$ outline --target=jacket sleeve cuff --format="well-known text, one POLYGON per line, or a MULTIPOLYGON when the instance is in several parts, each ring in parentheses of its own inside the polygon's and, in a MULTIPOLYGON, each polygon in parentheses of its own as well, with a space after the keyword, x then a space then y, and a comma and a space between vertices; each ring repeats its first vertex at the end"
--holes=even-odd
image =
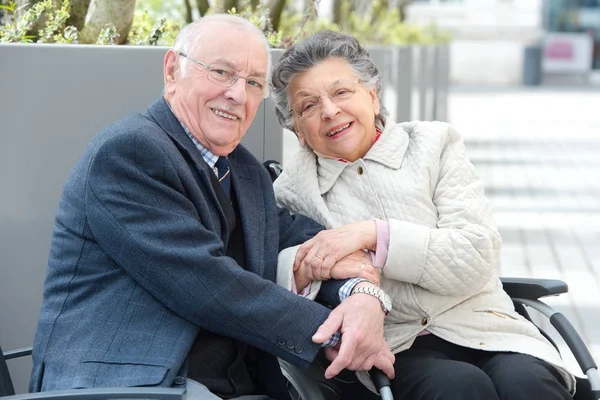
MULTIPOLYGON (((279 253, 278 260, 277 276, 276 283, 281 286, 298 295, 296 288, 293 270, 293 265, 296 254, 300 245, 297 246, 290 247, 283 250, 279 253)), ((321 281, 313 281, 309 286, 302 291, 301 295, 311 300, 315 299, 321 286, 321 281)))
POLYGON ((387 278, 414 284, 418 283, 422 274, 425 265, 430 233, 430 229, 424 226, 408 222, 395 220, 389 220, 390 234, 390 243, 385 267, 382 274, 387 278))

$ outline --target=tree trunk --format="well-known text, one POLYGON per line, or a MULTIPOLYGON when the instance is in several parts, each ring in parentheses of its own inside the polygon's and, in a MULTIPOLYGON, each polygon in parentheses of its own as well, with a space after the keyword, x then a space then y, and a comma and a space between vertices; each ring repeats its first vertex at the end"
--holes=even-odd
POLYGON ((81 31, 79 37, 80 43, 95 43, 101 30, 108 24, 112 23, 115 27, 119 35, 118 43, 121 44, 125 43, 132 25, 135 6, 135 0, 94 0, 92 4, 92 13, 90 19, 81 31))
POLYGON ((199 12, 200 17, 203 17, 209 11, 210 5, 208 1, 209 0, 196 0, 197 2, 197 8, 199 12))
POLYGON ((255 11, 260 3, 259 0, 250 0, 250 5, 252 10, 255 11))
POLYGON ((270 18, 271 22, 273 31, 278 31, 280 26, 281 16, 286 4, 286 0, 272 0, 269 2, 270 18))
POLYGON ((78 31, 82 30, 84 26, 90 3, 90 0, 70 0, 70 8, 69 17, 66 22, 66 26, 72 26, 76 27, 78 31))
POLYGON ((237 0, 224 0, 223 3, 224 12, 226 12, 232 9, 232 8, 236 8, 237 12, 242 11, 238 9, 238 4, 237 0))
POLYGON ((188 24, 192 22, 193 20, 192 12, 192 8, 190 2, 190 0, 184 0, 185 14, 185 19, 188 24))
POLYGON ((402 23, 406 18, 406 7, 413 1, 411 0, 400 0, 398 7, 399 10, 400 20, 402 23))
POLYGON ((332 12, 333 16, 333 23, 338 24, 336 25, 341 26, 342 18, 342 4, 344 0, 334 0, 333 3, 333 8, 332 12))

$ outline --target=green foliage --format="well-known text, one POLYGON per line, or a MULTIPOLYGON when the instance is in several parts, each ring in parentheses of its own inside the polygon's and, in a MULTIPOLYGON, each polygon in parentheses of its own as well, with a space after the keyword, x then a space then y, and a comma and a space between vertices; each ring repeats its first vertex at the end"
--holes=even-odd
POLYGON ((306 16, 301 14, 288 14, 282 21, 281 29, 286 47, 312 34, 324 29, 353 34, 361 43, 370 44, 393 45, 428 44, 444 43, 449 41, 449 36, 442 34, 434 25, 422 27, 401 22, 399 9, 385 7, 383 2, 378 0, 372 3, 371 13, 360 13, 350 9, 350 2, 344 2, 341 7, 342 23, 338 25, 328 20, 315 17, 302 24, 306 16), (300 25, 301 31, 297 30, 300 25))
POLYGON ((262 2, 254 8, 249 4, 240 12, 238 13, 235 7, 229 10, 228 13, 233 15, 237 15, 248 20, 260 29, 261 29, 267 38, 269 43, 272 48, 280 47, 282 43, 283 33, 280 31, 274 31, 269 17, 269 10, 266 6, 266 2, 262 2))
POLYGON ((102 28, 99 34, 96 44, 101 45, 118 45, 118 40, 120 36, 116 28, 113 24, 108 24, 103 28, 102 28))
MULTIPOLYGON (((69 0, 65 0, 59 8, 52 0, 43 0, 29 8, 19 16, 16 15, 20 10, 16 2, 12 1, 7 4, 0 5, 6 16, 6 25, 0 25, 0 42, 13 42, 30 43, 34 41, 41 43, 78 43, 78 30, 72 26, 65 26, 69 16, 69 0), (40 21, 44 22, 42 28, 38 30, 38 36, 32 36, 30 32, 40 21)), ((178 24, 162 18, 158 19, 150 17, 147 11, 143 13, 136 13, 128 39, 130 44, 141 45, 160 45, 171 46, 180 28, 178 24)), ((114 25, 109 24, 101 30, 96 44, 109 45, 117 45, 119 35, 114 25)))
MULTIPOLYGON (((450 38, 442 33, 433 25, 422 27, 402 23, 399 8, 389 8, 385 0, 375 0, 368 12, 352 10, 350 1, 342 2, 340 25, 318 16, 317 10, 319 0, 307 0, 306 12, 302 13, 291 10, 284 10, 278 31, 274 31, 269 17, 270 13, 265 0, 253 5, 251 0, 241 1, 237 3, 242 5, 239 10, 232 8, 228 13, 246 18, 264 32, 272 48, 286 48, 309 35, 324 29, 350 33, 354 35, 363 43, 388 45, 431 44, 448 42, 450 38)), ((19 10, 16 2, 12 0, 0 6, 5 14, 5 25, 0 25, 0 42, 32 42, 36 40, 41 43, 77 43, 77 28, 65 25, 69 15, 69 0, 65 0, 59 8, 52 0, 44 0, 34 5, 17 17, 19 10), (41 20, 44 24, 37 37, 32 36, 31 30, 41 20)), ((135 45, 158 45, 171 46, 184 21, 181 0, 138 0, 138 10, 135 14, 127 43, 135 45), (140 7, 146 7, 141 12, 140 7)), ((97 44, 117 44, 118 34, 114 26, 109 23, 99 34, 97 44)), ((208 13, 215 12, 215 6, 208 13)))
MULTIPOLYGON (((77 43, 77 29, 72 26, 66 26, 66 22, 69 17, 69 0, 65 0, 59 9, 50 6, 47 8, 46 15, 47 20, 43 29, 39 30, 38 37, 38 43, 54 42, 55 43, 77 43)), ((51 0, 45 1, 51 4, 51 0)))
POLYGON ((180 25, 173 21, 169 21, 165 18, 152 18, 146 9, 144 12, 136 12, 134 15, 133 25, 128 38, 128 43, 134 45, 153 45, 172 46, 174 42, 177 33, 180 29, 180 25))
POLYGON ((185 23, 185 12, 182 0, 136 0, 134 21, 134 25, 136 24, 136 20, 146 13, 151 26, 157 21, 162 18, 166 19, 169 26, 173 29, 177 29, 185 23))
POLYGON ((39 20, 45 11, 53 7, 52 0, 46 0, 36 4, 23 13, 19 18, 16 18, 16 12, 19 11, 14 2, 10 3, 7 7, 3 7, 4 10, 12 12, 8 17, 9 21, 7 25, 0 26, 0 42, 15 42, 30 43, 35 38, 27 34, 39 20))

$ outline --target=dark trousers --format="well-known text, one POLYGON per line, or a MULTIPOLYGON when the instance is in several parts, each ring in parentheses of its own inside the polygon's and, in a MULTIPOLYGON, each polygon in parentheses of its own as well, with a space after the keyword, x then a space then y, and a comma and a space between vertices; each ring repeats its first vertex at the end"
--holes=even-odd
POLYGON ((418 337, 411 348, 396 355, 395 368, 395 378, 391 384, 395 400, 478 400, 536 400, 572 399, 565 386, 562 378, 556 370, 546 362, 527 355, 499 352, 490 352, 457 346, 431 334, 418 337))

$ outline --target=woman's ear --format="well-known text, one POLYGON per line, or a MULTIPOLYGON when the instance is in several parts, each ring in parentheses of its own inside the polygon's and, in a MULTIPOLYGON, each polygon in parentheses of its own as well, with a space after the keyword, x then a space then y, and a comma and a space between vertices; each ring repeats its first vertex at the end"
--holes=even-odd
POLYGON ((369 91, 369 95, 371 96, 372 104, 373 102, 374 115, 378 115, 380 112, 380 104, 379 100, 377 96, 377 91, 375 88, 369 91))
POLYGON ((295 122, 292 130, 297 137, 302 147, 305 147, 306 143, 306 142, 303 135, 296 125, 296 123, 295 122))
POLYGON ((301 134, 297 133, 296 134, 297 136, 301 146, 305 148, 306 142, 304 138, 301 134))

